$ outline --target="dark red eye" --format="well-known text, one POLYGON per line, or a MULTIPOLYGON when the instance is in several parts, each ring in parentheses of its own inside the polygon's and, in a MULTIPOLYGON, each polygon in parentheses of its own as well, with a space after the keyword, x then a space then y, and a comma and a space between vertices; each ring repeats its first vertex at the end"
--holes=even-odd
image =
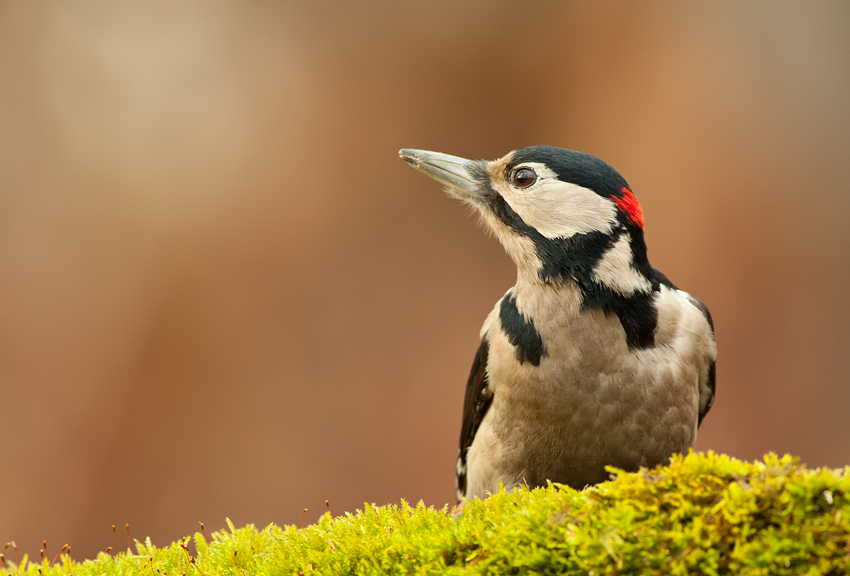
POLYGON ((526 188, 534 184, 537 178, 537 174, 532 169, 526 168, 521 168, 514 171, 511 176, 512 184, 518 188, 526 188))

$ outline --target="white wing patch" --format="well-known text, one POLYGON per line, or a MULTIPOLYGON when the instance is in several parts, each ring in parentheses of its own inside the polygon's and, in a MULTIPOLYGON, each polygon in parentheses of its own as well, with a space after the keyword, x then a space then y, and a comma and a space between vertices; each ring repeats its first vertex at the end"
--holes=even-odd
POLYGON ((632 267, 632 255, 630 245, 630 235, 624 233, 611 248, 605 252, 593 270, 593 276, 595 281, 608 287, 625 296, 629 296, 637 292, 649 293, 652 288, 650 281, 632 267))

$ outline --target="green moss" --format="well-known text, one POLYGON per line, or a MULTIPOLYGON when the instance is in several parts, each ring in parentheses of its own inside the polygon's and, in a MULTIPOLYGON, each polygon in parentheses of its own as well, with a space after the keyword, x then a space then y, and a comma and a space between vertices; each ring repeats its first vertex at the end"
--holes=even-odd
POLYGON ((710 453, 674 458, 669 466, 637 473, 614 472, 616 479, 581 492, 559 486, 497 494, 486 500, 469 502, 458 517, 449 510, 407 505, 367 506, 361 511, 332 519, 328 514, 307 528, 269 526, 261 531, 250 525, 212 534, 210 541, 195 533, 196 554, 191 554, 189 539, 158 549, 149 542, 137 543, 137 553, 100 554, 96 559, 78 563, 65 557, 53 564, 24 562, 0 570, 0 575, 62 575, 229 576, 296 574, 416 574, 420 573, 599 574, 850 574, 850 500, 847 470, 807 469, 788 457, 767 456, 763 462, 747 463, 710 453))

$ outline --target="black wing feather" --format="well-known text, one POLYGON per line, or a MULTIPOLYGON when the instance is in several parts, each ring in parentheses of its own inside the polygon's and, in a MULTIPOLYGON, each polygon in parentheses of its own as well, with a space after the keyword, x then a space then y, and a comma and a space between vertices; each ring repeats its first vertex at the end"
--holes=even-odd
POLYGON ((699 411, 698 426, 701 425, 702 420, 712 407, 715 398, 716 376, 716 363, 713 359, 710 363, 707 384, 710 390, 710 395, 704 407, 699 411))
POLYGON ((485 333, 474 359, 468 381, 465 394, 457 471, 457 485, 458 502, 465 495, 467 475, 466 464, 467 452, 473 441, 476 433, 492 401, 493 396, 488 384, 487 363, 489 351, 489 344, 485 333))

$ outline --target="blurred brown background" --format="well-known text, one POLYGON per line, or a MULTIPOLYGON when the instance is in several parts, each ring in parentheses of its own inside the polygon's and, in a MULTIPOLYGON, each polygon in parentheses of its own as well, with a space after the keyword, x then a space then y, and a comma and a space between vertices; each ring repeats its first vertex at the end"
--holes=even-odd
POLYGON ((514 279, 512 264, 462 207, 396 157, 400 147, 424 148, 476 158, 496 158, 514 147, 545 143, 586 151, 606 159, 628 179, 645 209, 651 262, 712 308, 720 351, 717 402, 701 429, 698 447, 753 460, 768 451, 797 454, 810 465, 850 465, 850 335, 850 35, 850 4, 843 2, 676 3, 472 2, 39 2, 22 0, 0 4, 0 543, 13 539, 33 556, 45 538, 54 554, 66 541, 80 559, 114 544, 110 525, 129 523, 133 537, 164 545, 205 525, 299 523, 303 507, 314 522, 328 498, 335 513, 407 499, 440 506, 451 501, 463 390, 482 321, 514 279))

